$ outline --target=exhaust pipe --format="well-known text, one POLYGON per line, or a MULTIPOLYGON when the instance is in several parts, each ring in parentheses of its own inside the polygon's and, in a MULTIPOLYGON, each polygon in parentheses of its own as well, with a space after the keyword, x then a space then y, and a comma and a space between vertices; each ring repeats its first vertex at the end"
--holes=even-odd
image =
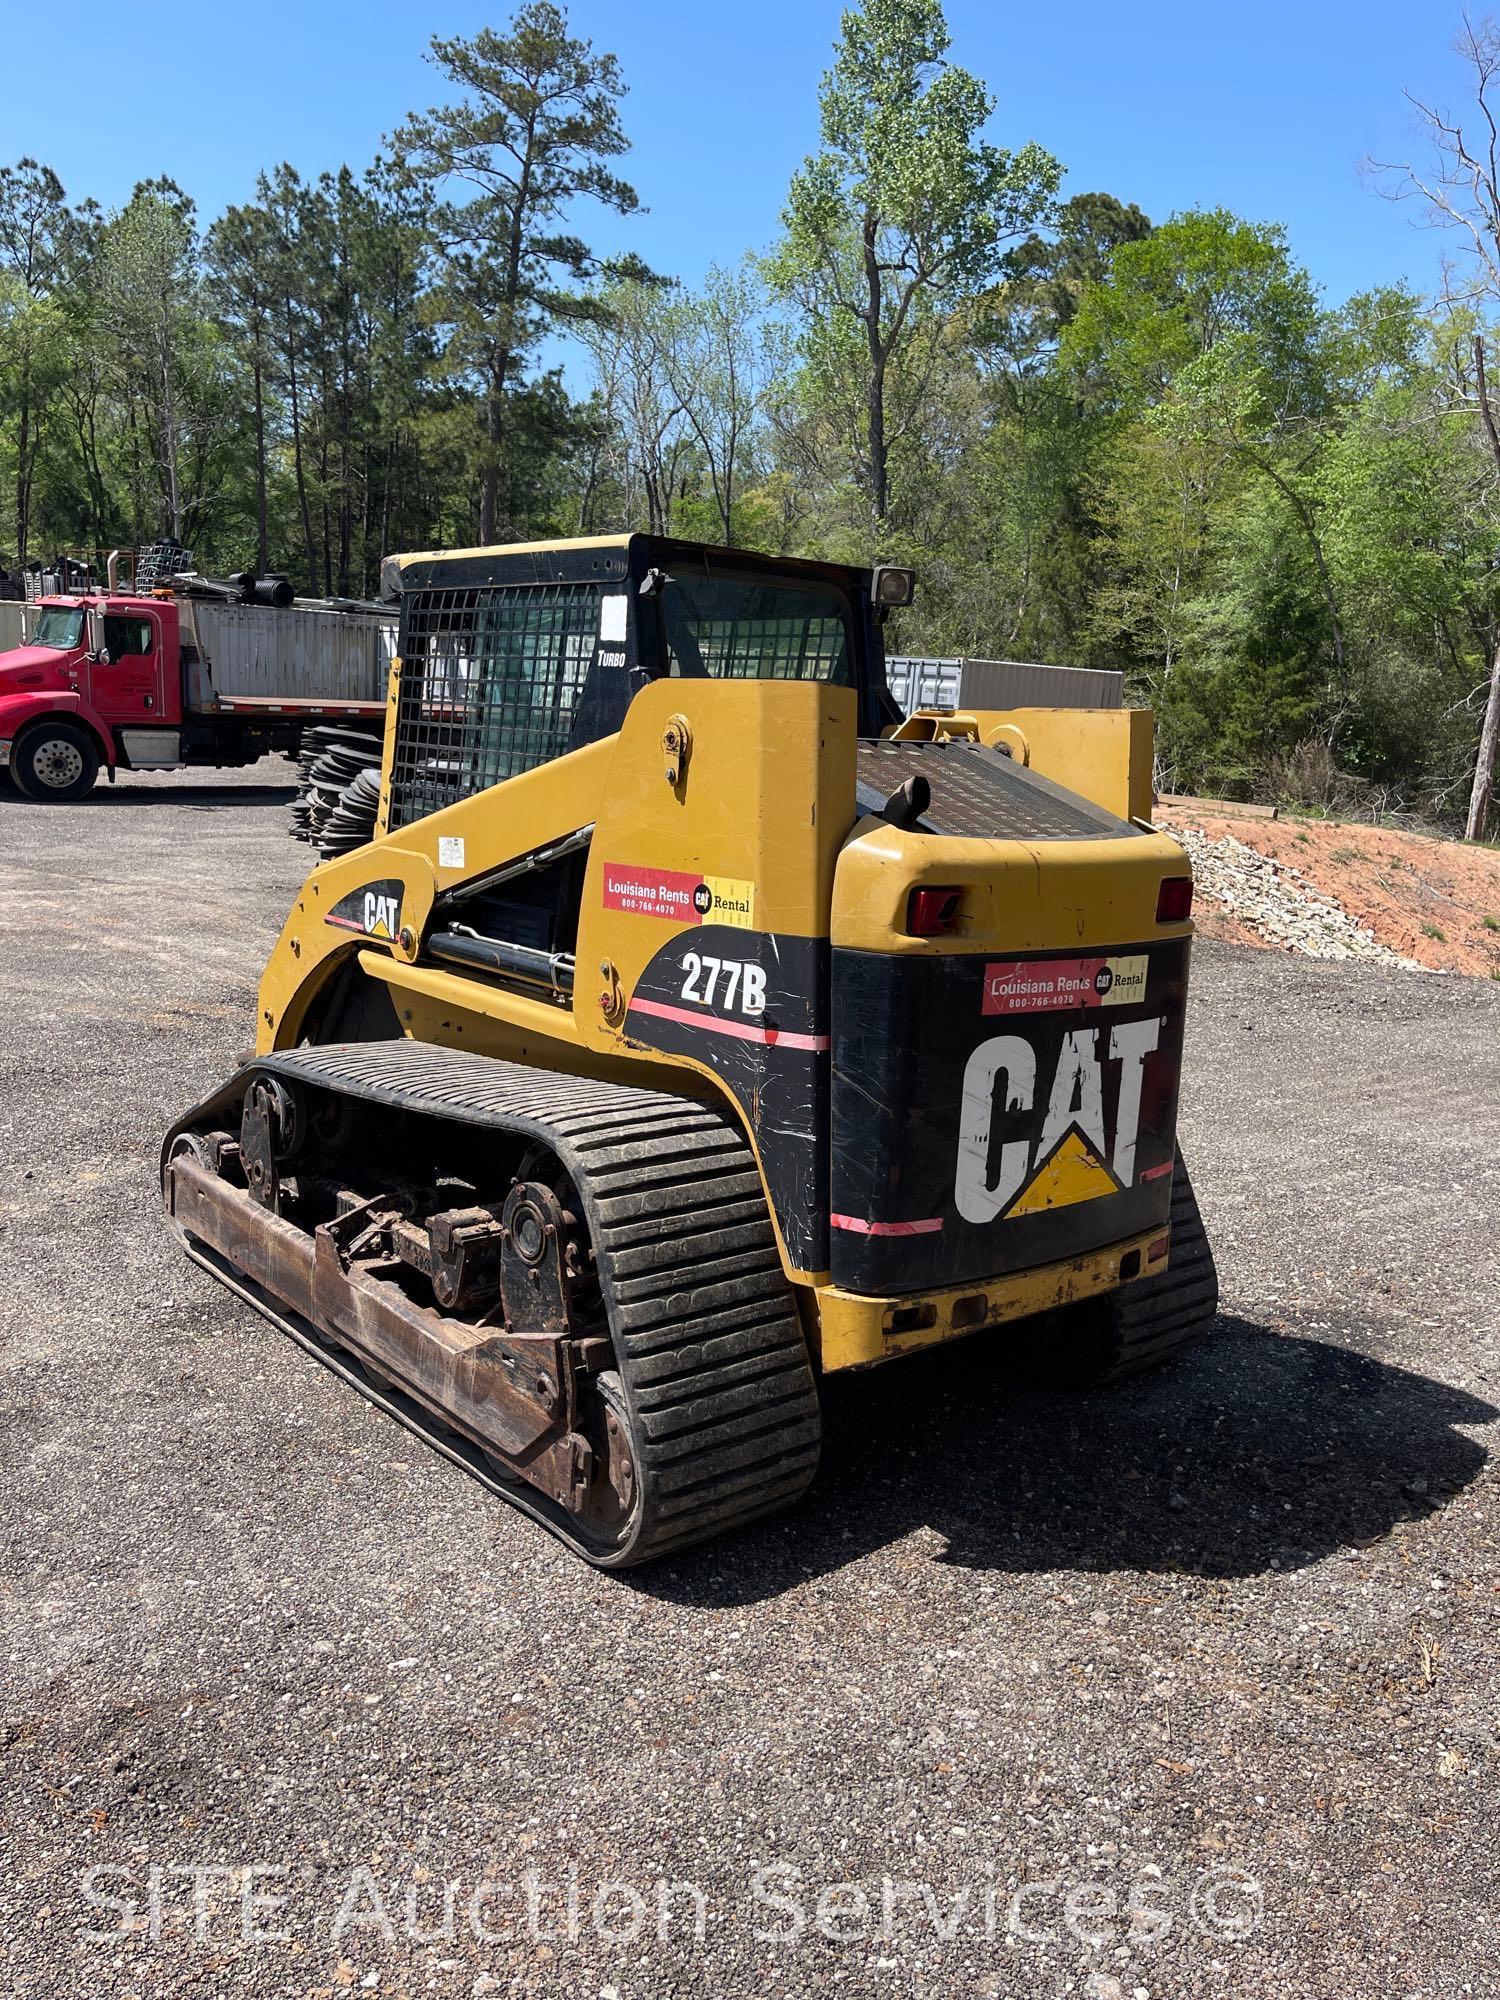
POLYGON ((117 583, 120 551, 117 549, 110 552, 107 558, 106 567, 107 588, 111 595, 116 594, 118 587, 117 583))

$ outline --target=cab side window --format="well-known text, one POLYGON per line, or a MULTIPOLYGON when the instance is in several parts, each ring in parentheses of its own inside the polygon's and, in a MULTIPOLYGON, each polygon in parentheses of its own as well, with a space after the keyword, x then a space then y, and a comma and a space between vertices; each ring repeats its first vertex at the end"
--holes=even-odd
POLYGON ((149 619, 106 615, 104 622, 105 647, 112 661, 148 655, 154 650, 153 627, 149 619))

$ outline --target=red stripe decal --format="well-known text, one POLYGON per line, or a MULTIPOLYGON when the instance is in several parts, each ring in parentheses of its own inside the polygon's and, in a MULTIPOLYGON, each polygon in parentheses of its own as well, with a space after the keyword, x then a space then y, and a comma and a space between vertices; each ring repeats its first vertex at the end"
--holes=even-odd
POLYGON ((1170 1161, 1142 1171, 1139 1177, 1140 1182, 1145 1183, 1169 1175, 1173 1172, 1174 1163, 1170 1161))
POLYGON ((781 1047, 818 1052, 827 1050, 830 1045, 830 1036, 802 1034, 727 1020, 703 1013, 637 997, 630 1004, 630 1013, 641 1013, 701 1028, 711 1032, 772 1047, 781 1047))
POLYGON ((883 1237, 900 1237, 936 1233, 942 1230, 944 1221, 940 1218, 901 1222, 877 1222, 833 1213, 830 1218, 831 1227, 860 1235, 883 1237))

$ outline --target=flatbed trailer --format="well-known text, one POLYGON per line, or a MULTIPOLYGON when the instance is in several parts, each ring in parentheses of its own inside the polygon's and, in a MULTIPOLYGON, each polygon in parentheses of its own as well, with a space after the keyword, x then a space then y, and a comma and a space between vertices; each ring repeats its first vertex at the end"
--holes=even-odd
POLYGON ((34 801, 65 803, 84 797, 102 773, 191 767, 240 768, 276 751, 296 755, 305 728, 319 723, 382 725, 396 634, 395 614, 381 607, 301 599, 287 606, 231 601, 221 594, 194 594, 195 579, 175 579, 172 588, 143 592, 76 593, 42 598, 31 609, 27 642, 0 654, 0 769, 8 769, 22 793, 34 801))

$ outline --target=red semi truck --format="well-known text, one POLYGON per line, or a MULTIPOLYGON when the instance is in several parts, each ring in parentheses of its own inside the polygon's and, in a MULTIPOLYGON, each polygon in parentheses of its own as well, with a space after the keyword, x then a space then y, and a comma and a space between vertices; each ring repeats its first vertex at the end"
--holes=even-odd
POLYGON ((300 600, 286 607, 242 602, 198 578, 178 577, 172 587, 138 595, 114 592, 49 596, 33 606, 27 643, 0 654, 0 765, 29 800, 65 803, 84 797, 101 771, 165 770, 186 765, 240 767, 276 751, 296 753, 304 726, 341 722, 382 723, 396 614, 381 607, 300 600))

